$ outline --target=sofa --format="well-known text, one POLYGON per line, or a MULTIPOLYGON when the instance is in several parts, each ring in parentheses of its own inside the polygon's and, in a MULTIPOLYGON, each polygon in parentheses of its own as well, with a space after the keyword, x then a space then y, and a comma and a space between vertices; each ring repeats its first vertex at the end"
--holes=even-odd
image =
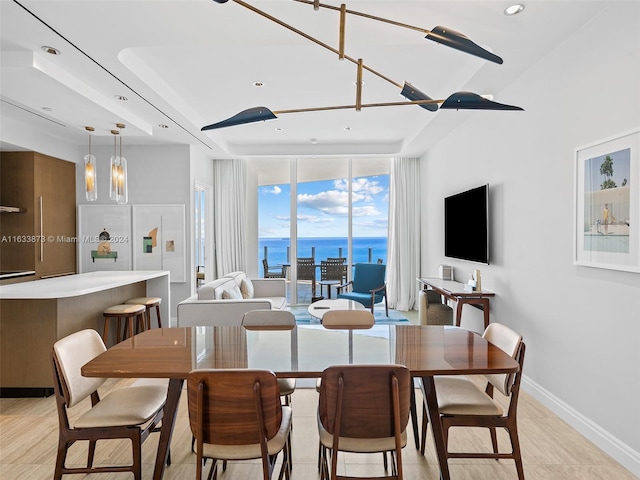
POLYGON ((249 279, 243 271, 236 271, 200 286, 197 293, 177 304, 177 326, 240 325, 244 314, 249 311, 258 309, 283 310, 287 308, 285 279, 249 279))

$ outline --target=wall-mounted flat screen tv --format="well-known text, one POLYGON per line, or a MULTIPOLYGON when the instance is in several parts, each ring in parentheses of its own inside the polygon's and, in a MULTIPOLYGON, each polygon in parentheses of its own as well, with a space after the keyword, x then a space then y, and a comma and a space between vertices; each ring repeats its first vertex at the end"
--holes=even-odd
POLYGON ((485 264, 489 264, 489 185, 488 184, 449 196, 444 199, 444 233, 445 255, 447 257, 466 260, 485 264))

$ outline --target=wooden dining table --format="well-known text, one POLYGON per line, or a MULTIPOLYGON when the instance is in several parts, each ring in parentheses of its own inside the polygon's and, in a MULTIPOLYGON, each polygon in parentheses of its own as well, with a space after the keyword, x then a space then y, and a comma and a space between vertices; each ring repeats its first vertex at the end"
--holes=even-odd
POLYGON ((413 377, 421 377, 427 406, 427 412, 433 433, 442 480, 450 479, 433 376, 441 375, 468 375, 518 372, 519 365, 515 360, 477 334, 458 327, 444 326, 397 325, 378 325, 366 330, 330 330, 318 325, 298 325, 292 330, 248 330, 241 326, 162 328, 148 330, 132 337, 110 348, 82 367, 82 375, 90 377, 131 378, 169 378, 169 383, 153 478, 161 479, 164 472, 183 383, 190 371, 203 368, 263 368, 273 370, 279 378, 317 378, 329 365, 352 364, 401 364, 407 366, 413 377))

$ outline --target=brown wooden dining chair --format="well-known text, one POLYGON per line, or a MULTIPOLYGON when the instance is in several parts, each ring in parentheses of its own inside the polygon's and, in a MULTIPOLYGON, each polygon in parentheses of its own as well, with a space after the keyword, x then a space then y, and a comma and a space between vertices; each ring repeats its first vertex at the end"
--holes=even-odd
MULTIPOLYGON (((503 324, 491 323, 483 334, 484 338, 514 358, 519 364, 519 371, 514 374, 497 374, 474 377, 450 376, 434 377, 440 415, 442 421, 447 458, 473 458, 514 459, 519 480, 524 480, 524 474, 517 428, 517 408, 524 360, 525 346, 521 336, 503 324), (451 452, 448 447, 449 427, 480 427, 489 428, 493 452, 451 452), (511 444, 511 453, 499 453, 496 427, 504 428, 508 432, 511 444), (508 399, 508 406, 505 413, 500 403, 494 399, 495 389, 508 399), (478 378, 482 378, 485 387, 482 391, 477 382, 478 378)), ((422 434, 423 454, 426 429, 426 421, 424 421, 422 434)), ((423 419, 427 417, 423 409, 423 419)))
MULTIPOLYGON (((325 329, 368 329, 373 327, 375 323, 374 315, 369 310, 330 310, 325 313, 322 318, 322 324, 325 329)), ((318 471, 321 471, 322 465, 323 447, 321 442, 319 442, 318 453, 318 471)), ((321 378, 316 379, 316 391, 320 393, 321 383, 321 378)), ((384 455, 385 468, 387 464, 386 455, 384 455)))
POLYGON ((374 326, 375 322, 374 315, 368 310, 330 310, 325 313, 322 318, 322 324, 324 328, 331 329, 368 329, 374 326))
POLYGON ((409 414, 411 379, 409 370, 404 365, 341 365, 329 367, 322 372, 317 420, 322 452, 321 478, 335 480, 339 479, 356 478, 337 474, 338 452, 368 453, 391 452, 392 466, 392 474, 382 477, 365 477, 370 479, 381 478, 402 480, 402 449, 407 442, 406 430, 409 414), (330 469, 327 452, 331 453, 330 469))
MULTIPOLYGON (((243 315, 242 324, 247 330, 292 330, 296 325, 295 317, 291 311, 285 310, 268 310, 260 309, 247 312, 243 315)), ((284 400, 285 405, 291 405, 291 399, 296 387, 296 383, 295 378, 278 378, 278 385, 281 396, 284 400)))
MULTIPOLYGON (((59 480, 63 475, 112 472, 132 472, 136 480, 142 479, 141 445, 162 419, 167 390, 165 385, 138 385, 118 389, 103 397, 99 396, 98 389, 107 380, 103 378, 90 378, 81 376, 81 367, 107 349, 100 336, 95 330, 87 329, 72 334, 54 343, 51 357, 54 381, 54 390, 59 421, 59 438, 54 479, 59 480), (104 439, 131 439, 133 461, 131 465, 121 465, 93 467, 97 440, 104 439), (70 468, 65 465, 68 449, 77 441, 89 441, 87 466, 70 468), (91 399, 91 408, 78 414, 75 407, 89 396, 91 399), (69 416, 69 410, 73 410, 73 414, 69 416)), ((83 407, 79 405, 78 410, 82 411, 83 407)))
POLYGON ((201 480, 204 459, 213 459, 208 478, 217 479, 217 460, 242 460, 261 459, 264 480, 271 479, 277 456, 282 451, 283 457, 279 478, 290 478, 290 465, 289 450, 292 412, 290 407, 281 405, 276 376, 273 372, 267 370, 247 369, 201 369, 190 372, 187 379, 188 409, 191 430, 196 440, 196 479, 201 480))

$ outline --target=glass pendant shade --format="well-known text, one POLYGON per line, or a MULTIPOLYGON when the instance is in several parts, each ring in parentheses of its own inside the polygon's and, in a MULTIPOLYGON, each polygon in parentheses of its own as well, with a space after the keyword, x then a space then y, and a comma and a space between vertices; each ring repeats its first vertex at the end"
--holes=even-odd
POLYGON ((96 160, 95 156, 91 154, 84 155, 85 177, 85 181, 86 201, 96 201, 97 199, 96 165, 96 160))
MULTIPOLYGON (((110 160, 110 169, 111 173, 110 178, 110 199, 115 201, 119 204, 126 204, 128 201, 127 174, 127 161, 122 155, 122 140, 120 137, 120 150, 119 155, 116 150, 116 139, 114 136, 114 154, 110 160)), ((124 125, 117 125, 121 128, 124 128, 124 125)), ((118 131, 111 131, 115 135, 118 131)))
POLYGON ((126 204, 128 201, 127 176, 127 164, 125 158, 118 155, 111 157, 111 169, 110 192, 110 199, 115 201, 119 204, 126 204))
POLYGON ((94 128, 90 126, 86 126, 85 129, 89 134, 88 147, 88 154, 84 156, 85 178, 85 185, 86 201, 97 201, 97 184, 96 161, 95 156, 91 154, 91 134, 94 130, 94 128))

